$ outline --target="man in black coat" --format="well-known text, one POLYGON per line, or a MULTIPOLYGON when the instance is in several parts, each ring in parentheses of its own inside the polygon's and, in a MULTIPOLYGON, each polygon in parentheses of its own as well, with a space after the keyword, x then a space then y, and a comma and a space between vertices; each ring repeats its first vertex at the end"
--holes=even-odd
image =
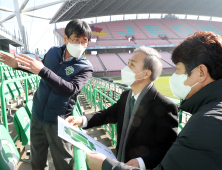
POLYGON ((153 81, 157 79, 160 75, 162 70, 161 58, 157 51, 151 48, 147 48, 143 46, 136 49, 135 48, 134 55, 130 58, 128 66, 121 70, 122 82, 128 85, 130 85, 132 90, 128 90, 123 92, 119 100, 112 106, 107 109, 81 117, 76 117, 70 116, 67 120, 69 123, 87 128, 91 128, 97 126, 110 123, 118 123, 117 128, 117 160, 124 162, 128 165, 135 166, 144 169, 151 169, 157 166, 160 162, 177 137, 177 129, 178 125, 177 116, 177 108, 174 103, 169 100, 157 91, 153 81))
MULTIPOLYGON (((175 96, 185 99, 181 105, 181 109, 191 113, 192 115, 182 131, 179 134, 177 139, 158 166, 154 170, 222 170, 222 97, 222 37, 211 32, 196 32, 195 34, 189 37, 178 46, 174 50, 172 54, 172 60, 176 65, 177 69, 174 75, 170 79, 170 83, 171 89, 175 96)), ((98 153, 87 153, 87 162, 91 169, 92 170, 139 170, 139 168, 131 167, 110 158, 106 158, 103 154, 98 153)))

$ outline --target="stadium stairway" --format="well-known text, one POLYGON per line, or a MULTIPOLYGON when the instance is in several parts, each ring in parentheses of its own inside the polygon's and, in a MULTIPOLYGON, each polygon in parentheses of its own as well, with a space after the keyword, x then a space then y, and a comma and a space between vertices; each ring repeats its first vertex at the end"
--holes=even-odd
POLYGON ((118 54, 119 53, 115 53, 122 62, 126 65, 128 64, 126 63, 125 62, 118 54))
POLYGON ((98 54, 96 56, 104 70, 104 71, 108 71, 107 70, 105 66, 100 58, 98 54))
POLYGON ((145 37, 147 38, 145 39, 149 39, 149 38, 140 28, 132 19, 133 24, 139 29, 144 36, 145 37))
POLYGON ((109 33, 109 34, 112 38, 112 40, 115 40, 108 27, 105 22, 104 24, 106 28, 109 33))

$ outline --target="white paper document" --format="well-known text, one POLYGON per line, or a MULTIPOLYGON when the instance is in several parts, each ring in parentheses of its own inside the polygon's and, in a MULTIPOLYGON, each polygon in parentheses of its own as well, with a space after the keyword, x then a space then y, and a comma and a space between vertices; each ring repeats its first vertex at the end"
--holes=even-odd
POLYGON ((70 125, 69 123, 60 117, 58 115, 58 136, 74 145, 80 149, 86 152, 93 151, 91 152, 96 152, 104 154, 107 157, 112 158, 116 160, 116 158, 111 150, 107 147, 94 139, 82 131, 80 129, 70 125))

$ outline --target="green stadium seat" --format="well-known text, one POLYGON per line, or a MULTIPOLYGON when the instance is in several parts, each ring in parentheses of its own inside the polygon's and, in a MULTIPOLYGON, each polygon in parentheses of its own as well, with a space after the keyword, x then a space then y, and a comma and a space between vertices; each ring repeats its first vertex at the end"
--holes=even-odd
MULTIPOLYGON (((19 93, 19 97, 20 96, 24 93, 24 90, 20 81, 16 81, 18 82, 15 82, 15 85, 19 93)), ((12 79, 15 79, 15 75, 13 71, 9 71, 9 73, 12 79)), ((18 77, 17 76, 17 78, 18 78, 18 77)))
POLYGON ((0 125, 0 170, 13 170, 18 163, 20 158, 19 152, 18 151, 11 137, 5 127, 1 124, 0 125))
MULTIPOLYGON (((11 83, 7 85, 9 89, 12 94, 12 98, 14 99, 19 96, 19 92, 18 92, 16 87, 14 83, 11 83)), ((4 71, 3 76, 4 74, 5 80, 9 80, 12 79, 8 71, 4 71)))
POLYGON ((27 102, 25 108, 31 120, 32 111, 33 101, 31 100, 27 102))
POLYGON ((23 107, 20 108, 16 111, 13 119, 16 130, 19 138, 22 143, 22 145, 27 145, 30 140, 30 119, 28 114, 25 108, 23 107))
MULTIPOLYGON (((11 99, 12 101, 12 94, 11 94, 9 89, 8 86, 5 86, 4 90, 5 98, 6 103, 10 101, 11 99)), ((0 85, 1 87, 1 82, 0 85)))
POLYGON ((25 73, 19 70, 17 70, 17 77, 22 78, 23 76, 24 78, 23 73, 25 73))
POLYGON ((27 80, 29 89, 34 89, 35 88, 35 84, 34 84, 32 79, 29 79, 27 80))

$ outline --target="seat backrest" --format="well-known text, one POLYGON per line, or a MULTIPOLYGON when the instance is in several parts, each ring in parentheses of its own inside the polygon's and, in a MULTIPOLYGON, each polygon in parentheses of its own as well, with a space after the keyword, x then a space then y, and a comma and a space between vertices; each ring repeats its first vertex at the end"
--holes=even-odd
MULTIPOLYGON (((8 101, 12 99, 12 95, 10 91, 9 90, 8 86, 5 86, 4 91, 5 97, 5 101, 8 102, 10 102, 8 101)), ((0 85, 1 87, 1 82, 0 85)))
POLYGON ((18 151, 11 137, 5 127, 1 124, 0 125, 0 170, 13 170, 18 163, 20 158, 19 152, 18 151))
MULTIPOLYGON (((19 93, 14 83, 11 83, 7 85, 9 89, 12 94, 13 99, 19 96, 19 93)), ((12 79, 8 71, 4 71, 4 76, 6 80, 11 80, 12 79)))
POLYGON ((23 107, 20 108, 16 111, 13 119, 16 130, 20 140, 22 143, 22 145, 26 145, 30 140, 30 119, 28 114, 25 108, 23 107))
POLYGON ((29 89, 33 89, 35 86, 35 85, 32 79, 27 79, 27 81, 29 89))
POLYGON ((17 76, 20 78, 24 77, 23 74, 23 72, 19 70, 17 70, 17 76))
POLYGON ((31 119, 32 111, 33 101, 31 100, 27 102, 25 108, 28 114, 30 119, 31 119))
MULTIPOLYGON (((19 96, 22 96, 20 95, 24 93, 24 90, 20 81, 16 81, 18 82, 15 82, 15 86, 16 86, 18 93, 19 91, 19 96)), ((15 79, 15 75, 13 71, 9 71, 9 73, 12 79, 15 79)), ((18 76, 17 78, 19 78, 18 76)))

